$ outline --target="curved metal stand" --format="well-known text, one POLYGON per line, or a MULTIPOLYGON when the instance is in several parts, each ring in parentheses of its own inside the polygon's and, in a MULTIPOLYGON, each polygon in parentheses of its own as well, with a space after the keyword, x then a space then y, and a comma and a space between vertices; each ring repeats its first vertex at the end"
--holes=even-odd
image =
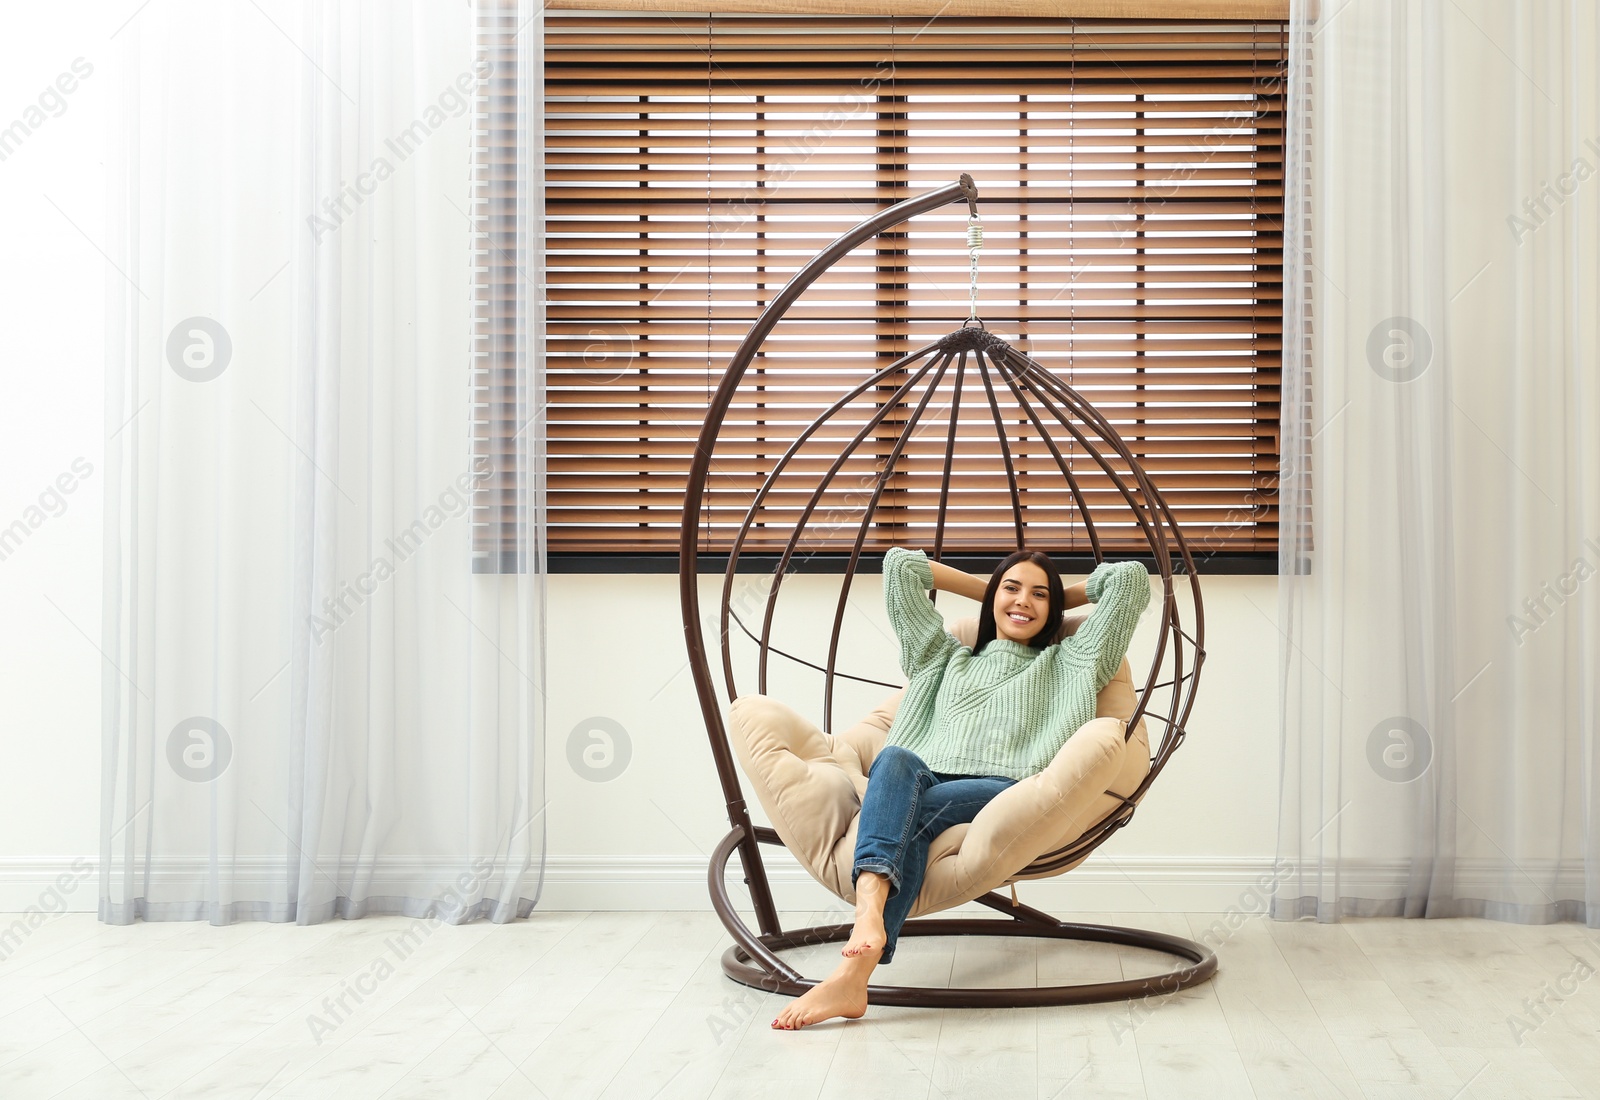
MULTIPOLYGON (((969 372, 986 397, 1008 486, 1017 547, 1024 544, 1023 504, 998 394, 1014 400, 1050 454, 1077 509, 1097 562, 1105 557, 1083 488, 1057 441, 1061 437, 1115 489, 1154 562, 1162 584, 1162 615, 1154 659, 1124 736, 1145 718, 1164 723, 1167 729, 1143 783, 1130 795, 1112 792, 1123 804, 1065 848, 1040 854, 1021 874, 1058 873, 1089 853, 1130 820, 1134 807, 1183 738, 1204 656, 1204 623, 1195 563, 1171 510, 1110 421, 1068 383, 982 327, 966 327, 884 366, 862 381, 791 439, 774 440, 782 452, 765 475, 730 546, 720 601, 720 641, 728 699, 738 699, 729 644, 731 619, 758 644, 758 690, 765 692, 768 652, 778 652, 824 673, 823 729, 830 733, 839 640, 848 595, 870 527, 911 434, 953 365, 953 387, 933 547, 938 559, 944 539, 963 382, 969 372), (878 469, 848 556, 825 665, 795 657, 771 645, 773 616, 780 586, 811 518, 851 455, 896 411, 905 413, 874 440, 894 437, 878 469), (831 457, 818 485, 804 484, 804 509, 784 522, 793 529, 772 575, 758 637, 730 609, 734 576, 758 511, 807 440, 860 397, 849 424, 856 436, 831 457), (1174 585, 1175 561, 1190 578, 1195 618, 1191 634, 1182 627, 1174 585), (1148 709, 1154 691, 1173 689, 1167 715, 1148 709), (1160 680, 1170 646, 1171 675, 1160 680)), ((804 944, 845 940, 850 927, 836 924, 785 932, 780 925, 760 851, 760 844, 783 844, 775 830, 754 826, 744 799, 705 644, 699 596, 700 521, 710 499, 708 480, 723 423, 764 340, 810 285, 860 243, 919 214, 963 200, 976 216, 977 188, 965 173, 954 184, 898 202, 858 223, 804 265, 767 304, 732 356, 706 412, 688 471, 679 542, 680 601, 689 661, 731 826, 709 863, 709 887, 715 909, 736 942, 723 958, 724 973, 743 984, 793 995, 817 985, 780 958, 776 952, 804 944), (737 848, 760 934, 747 927, 728 897, 724 868, 737 848)), ((1141 930, 1066 922, 989 892, 975 900, 1009 915, 1011 920, 928 918, 907 922, 901 935, 1026 936, 1111 943, 1166 952, 1189 964, 1153 977, 1065 986, 1003 989, 965 989, 868 986, 870 1004, 933 1007, 1007 1007, 1090 1003, 1165 994, 1209 979, 1218 969, 1215 954, 1193 941, 1141 930)))
MULTIPOLYGON (((923 918, 905 922, 900 936, 1020 936, 1109 943, 1164 952, 1189 961, 1190 965, 1147 977, 1070 985, 999 988, 938 988, 868 985, 868 1004, 913 1007, 964 1008, 1025 1007, 1081 1004, 1162 996, 1208 980, 1217 970, 1216 954, 1195 941, 1149 931, 1116 926, 1062 922, 1046 913, 991 892, 973 900, 1014 916, 1008 921, 971 918, 923 918)), ((758 936, 750 931, 733 907, 726 888, 725 866, 745 835, 738 826, 725 836, 710 860, 709 884, 714 908, 736 942, 721 956, 724 974, 743 985, 796 997, 819 983, 798 973, 775 953, 793 947, 848 940, 851 924, 824 925, 758 936)), ((782 845, 775 831, 756 826, 754 840, 782 845)))

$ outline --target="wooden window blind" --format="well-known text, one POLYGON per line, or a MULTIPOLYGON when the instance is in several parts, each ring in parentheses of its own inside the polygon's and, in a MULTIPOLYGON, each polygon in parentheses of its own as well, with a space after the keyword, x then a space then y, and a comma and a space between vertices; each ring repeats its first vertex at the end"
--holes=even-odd
MULTIPOLYGON (((1288 20, 1291 0, 738 0, 736 7, 739 12, 768 12, 792 15, 860 16, 865 15, 934 18, 1055 18, 1227 20, 1288 20)), ((608 10, 695 12, 703 9, 704 0, 608 0, 608 10)), ((591 9, 594 0, 547 0, 547 9, 591 9)), ((1309 0, 1306 17, 1314 23, 1318 15, 1317 0, 1309 0)))
MULTIPOLYGON (((734 346, 791 275, 836 236, 877 209, 972 173, 986 233, 978 311, 990 330, 1017 344, 1105 412, 1163 492, 1198 555, 1276 550, 1282 259, 1285 27, 1281 22, 1207 23, 585 14, 547 17, 545 90, 549 550, 554 554, 675 554, 685 474, 706 403, 734 346)), ((717 459, 701 549, 722 550, 781 445, 843 392, 900 356, 960 326, 967 313, 966 207, 951 205, 861 247, 819 279, 772 334, 747 376, 761 397, 731 409, 717 459)), ((978 439, 958 433, 951 549, 983 554, 1015 547, 1005 476, 978 439)), ((1086 551, 1082 525, 1070 522, 1051 455, 1020 433, 1013 446, 1034 542, 1053 552, 1086 551)), ((891 486, 907 516, 933 504, 946 439, 933 429, 910 445, 891 486)), ((782 543, 787 499, 776 493, 760 525, 782 543)), ((1116 495, 1085 458, 1082 479, 1091 501, 1116 495)), ((869 552, 917 537, 903 525, 869 540, 869 552)))

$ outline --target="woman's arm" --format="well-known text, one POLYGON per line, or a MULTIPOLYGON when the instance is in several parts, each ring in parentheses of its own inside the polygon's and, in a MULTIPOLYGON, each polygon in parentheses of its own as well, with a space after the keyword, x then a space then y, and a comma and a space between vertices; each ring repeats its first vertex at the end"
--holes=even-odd
POLYGON ((883 577, 886 611, 901 645, 901 664, 906 676, 914 678, 929 666, 946 662, 951 652, 960 644, 945 628, 943 618, 927 597, 927 592, 934 584, 932 569, 923 552, 891 547, 884 556, 883 577))
POLYGON ((1086 648, 1092 651, 1096 663, 1098 691, 1113 678, 1124 657, 1140 615, 1149 604, 1151 597, 1148 571, 1141 563, 1131 561, 1118 563, 1102 562, 1083 584, 1085 596, 1097 604, 1095 609, 1066 643, 1076 648, 1086 648))
POLYGON ((1064 588, 1065 604, 1066 609, 1078 607, 1090 602, 1086 590, 1087 581, 1082 581, 1064 588))
MULTIPOLYGON (((951 592, 981 603, 987 588, 987 580, 937 562, 929 561, 935 590, 951 592)), ((1081 606, 1089 602, 1085 589, 1087 581, 1082 581, 1064 588, 1065 608, 1070 609, 1081 606)))
POLYGON ((930 561, 929 565, 933 576, 933 589, 949 592, 969 598, 976 602, 982 602, 987 585, 985 580, 941 563, 930 561))

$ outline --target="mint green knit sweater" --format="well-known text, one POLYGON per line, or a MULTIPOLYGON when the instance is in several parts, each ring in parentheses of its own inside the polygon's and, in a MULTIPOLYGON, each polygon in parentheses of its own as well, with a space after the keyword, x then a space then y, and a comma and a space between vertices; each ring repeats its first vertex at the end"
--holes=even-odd
POLYGON ((885 599, 889 617, 901 644, 901 667, 910 681, 885 741, 915 752, 934 772, 1024 778, 1042 772, 1071 735, 1095 716, 1098 693, 1119 669, 1140 614, 1151 600, 1147 569, 1137 562, 1101 563, 1088 578, 1085 592, 1096 607, 1073 635, 1042 649, 998 637, 976 655, 946 631, 942 616, 926 596, 934 581, 925 553, 896 547, 886 553, 883 569, 885 599))

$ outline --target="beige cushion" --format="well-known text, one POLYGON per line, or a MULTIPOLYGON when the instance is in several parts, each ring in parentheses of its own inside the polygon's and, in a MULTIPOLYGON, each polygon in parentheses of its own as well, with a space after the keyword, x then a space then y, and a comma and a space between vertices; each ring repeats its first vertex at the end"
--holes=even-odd
MULTIPOLYGON (((1061 848, 1104 819, 1121 804, 1107 790, 1129 795, 1149 773, 1150 752, 1143 718, 1125 743, 1123 734, 1137 702, 1127 659, 1097 696, 1097 717, 1072 734, 1045 771, 1015 783, 983 808, 972 823, 953 826, 933 839, 922 893, 910 913, 914 916, 953 907, 1018 879, 1059 874, 1083 860, 1041 876, 1019 873, 1041 855, 1061 848)), ((772 825, 790 850, 820 883, 847 902, 855 901, 851 877, 860 804, 872 763, 882 746, 903 692, 902 688, 852 728, 830 737, 782 702, 763 695, 742 695, 730 708, 730 737, 740 762, 772 825)), ((968 647, 975 641, 977 618, 966 618, 949 627, 950 632, 968 647)), ((1070 616, 1062 633, 1071 633, 1086 615, 1070 616)))

